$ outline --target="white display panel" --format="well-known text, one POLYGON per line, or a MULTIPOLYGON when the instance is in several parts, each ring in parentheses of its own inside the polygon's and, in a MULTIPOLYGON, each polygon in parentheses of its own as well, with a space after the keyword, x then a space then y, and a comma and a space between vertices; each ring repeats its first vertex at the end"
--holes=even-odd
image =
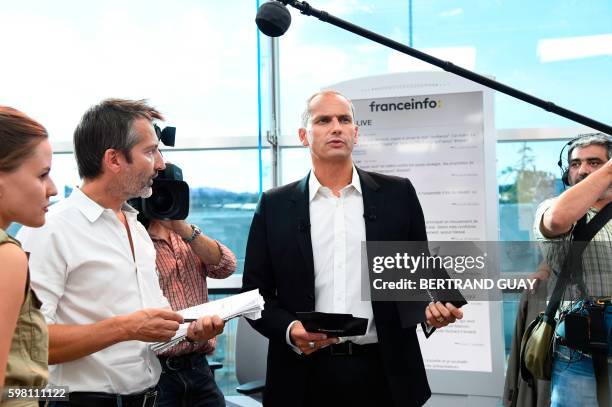
MULTIPOLYGON (((415 187, 424 212, 429 241, 465 240, 470 241, 496 241, 498 234, 497 197, 495 174, 495 144, 492 91, 446 72, 414 72, 356 79, 327 87, 343 93, 354 101, 356 123, 359 127, 359 139, 353 154, 355 164, 362 169, 409 178, 415 187)), ((500 396, 503 388, 503 341, 501 319, 501 304, 497 302, 473 302, 464 307, 464 320, 452 326, 442 329, 428 339, 418 330, 424 360, 433 393, 500 396)))
POLYGON ((439 94, 434 97, 427 95, 353 100, 356 111, 356 121, 359 126, 359 139, 353 154, 355 164, 362 169, 409 178, 417 191, 426 218, 429 240, 485 240, 485 201, 483 137, 483 92, 460 93, 439 94))

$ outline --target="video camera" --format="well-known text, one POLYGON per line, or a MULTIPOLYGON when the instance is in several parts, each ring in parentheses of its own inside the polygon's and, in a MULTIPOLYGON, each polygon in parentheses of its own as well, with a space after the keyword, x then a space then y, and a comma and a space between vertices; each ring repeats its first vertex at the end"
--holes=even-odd
POLYGON ((605 308, 612 305, 612 297, 602 297, 600 298, 592 298, 578 302, 571 311, 562 314, 561 320, 564 325, 565 345, 571 348, 587 353, 595 352, 599 351, 607 354, 608 346, 607 332, 605 330, 605 308))
MULTIPOLYGON (((174 164, 167 163, 165 169, 159 172, 158 176, 154 180, 152 186, 153 191, 151 197, 147 198, 134 198, 129 200, 129 204, 140 212, 146 219, 173 220, 183 220, 188 216, 190 203, 189 188, 188 184, 184 181, 181 168, 174 164)), ((155 123, 154 126, 158 139, 166 146, 174 146, 175 141, 176 127, 167 127, 162 130, 155 123)))

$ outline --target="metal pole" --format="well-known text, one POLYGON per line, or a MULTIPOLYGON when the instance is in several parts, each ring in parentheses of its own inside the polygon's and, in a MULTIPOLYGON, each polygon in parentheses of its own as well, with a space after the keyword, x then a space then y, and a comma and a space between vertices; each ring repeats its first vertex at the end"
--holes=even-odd
POLYGON ((278 186, 280 182, 279 161, 279 156, 278 139, 281 132, 280 121, 280 93, 279 50, 279 45, 278 38, 270 38, 270 84, 271 98, 270 113, 271 117, 270 124, 270 129, 267 135, 267 139, 271 146, 271 151, 272 187, 278 186))

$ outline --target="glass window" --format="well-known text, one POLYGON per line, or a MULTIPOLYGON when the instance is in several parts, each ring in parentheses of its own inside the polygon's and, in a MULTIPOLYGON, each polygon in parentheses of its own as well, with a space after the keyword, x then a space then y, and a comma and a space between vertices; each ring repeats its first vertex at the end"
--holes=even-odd
POLYGON ((285 148, 281 149, 281 159, 280 157, 282 171, 281 172, 281 185, 287 184, 302 179, 310 170, 312 166, 309 151, 309 149, 305 147, 296 147, 294 148, 285 148))
POLYGON ((511 346, 515 331, 516 319, 519 307, 521 294, 514 292, 505 292, 503 295, 503 305, 502 310, 503 320, 504 342, 505 354, 509 355, 511 350, 511 346))
MULTIPOLYGON (((547 141, 523 141, 497 142, 497 172, 499 199, 500 240, 511 241, 523 241, 532 240, 532 229, 536 208, 543 200, 556 196, 564 190, 561 181, 561 171, 557 164, 560 151, 567 142, 560 140, 547 141)), ((567 149, 563 152, 567 154, 567 149)))
MULTIPOLYGON (((217 337, 217 343, 215 351, 212 355, 206 356, 209 361, 219 362, 224 366, 215 372, 215 380, 218 385, 225 396, 238 394, 235 389, 238 385, 235 369, 235 348, 236 334, 238 319, 234 318, 226 323, 223 333, 217 337)), ((208 299, 211 301, 217 300, 228 296, 228 294, 211 294, 208 299)))
MULTIPOLYGON (((507 241, 526 241, 533 240, 532 228, 534 223, 535 212, 539 204, 546 199, 554 197, 562 192, 561 171, 558 165, 560 151, 568 141, 562 140, 547 140, 545 141, 513 141, 497 143, 497 177, 498 183, 500 240, 507 241)), ((520 293, 506 291, 503 295, 503 321, 505 352, 509 356, 511 343, 515 333, 515 322, 519 307, 520 293)), ((524 253, 508 264, 502 264, 502 270, 511 269, 515 272, 520 271, 530 275, 535 272, 541 259, 537 256, 529 256, 524 253)), ((566 149, 563 154, 568 154, 566 149)))
MULTIPOLYGON (((235 254, 238 260, 238 274, 242 273, 247 239, 252 217, 259 198, 258 150, 253 149, 236 150, 174 151, 163 151, 165 160, 179 166, 183 172, 183 179, 190 185, 190 212, 187 221, 198 225, 209 236, 228 246, 235 254)), ((264 149, 264 190, 270 188, 270 168, 269 151, 264 149)))

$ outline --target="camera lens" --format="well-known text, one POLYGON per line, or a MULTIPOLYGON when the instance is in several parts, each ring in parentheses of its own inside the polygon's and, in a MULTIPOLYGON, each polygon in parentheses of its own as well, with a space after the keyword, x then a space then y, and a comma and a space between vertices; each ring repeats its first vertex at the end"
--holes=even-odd
POLYGON ((172 192, 164 186, 156 188, 151 198, 152 200, 151 205, 154 210, 159 214, 163 215, 171 211, 175 204, 173 198, 172 192))
MULTIPOLYGON (((184 219, 188 216, 189 210, 189 187, 184 181, 177 179, 180 175, 180 171, 177 167, 171 174, 162 172, 155 179, 152 186, 152 196, 142 200, 142 209, 143 215, 150 219, 171 219, 173 220, 184 219)), ((171 164, 167 164, 166 171, 171 164)))

